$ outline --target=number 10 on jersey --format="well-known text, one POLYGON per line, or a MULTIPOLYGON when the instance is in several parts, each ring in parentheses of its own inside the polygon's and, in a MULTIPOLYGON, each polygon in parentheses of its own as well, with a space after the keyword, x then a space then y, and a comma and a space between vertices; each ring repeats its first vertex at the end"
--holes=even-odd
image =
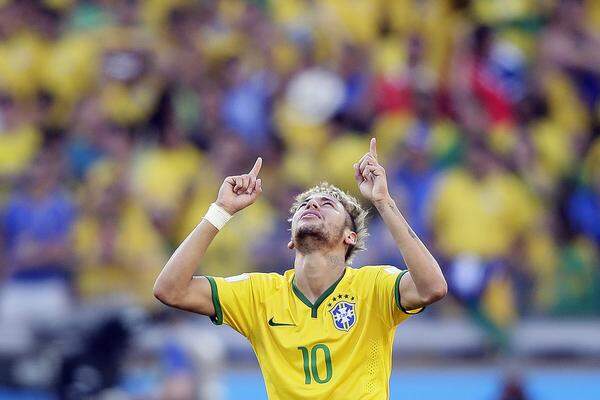
POLYGON ((331 358, 331 354, 329 348, 324 344, 319 343, 313 346, 309 353, 309 348, 301 346, 297 348, 302 352, 303 362, 303 367, 305 375, 305 384, 311 384, 312 380, 319 384, 327 383, 331 379, 333 372, 331 358), (324 378, 321 378, 317 367, 317 358, 321 352, 325 360, 325 365, 326 369, 324 378))

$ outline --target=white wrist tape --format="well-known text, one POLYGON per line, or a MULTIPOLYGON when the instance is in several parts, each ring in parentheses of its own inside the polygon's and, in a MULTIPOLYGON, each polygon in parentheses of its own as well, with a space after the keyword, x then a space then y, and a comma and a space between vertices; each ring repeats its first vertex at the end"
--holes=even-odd
POLYGON ((209 208, 207 212, 203 218, 213 225, 220 231, 223 227, 232 217, 226 210, 219 206, 215 203, 212 203, 209 208))

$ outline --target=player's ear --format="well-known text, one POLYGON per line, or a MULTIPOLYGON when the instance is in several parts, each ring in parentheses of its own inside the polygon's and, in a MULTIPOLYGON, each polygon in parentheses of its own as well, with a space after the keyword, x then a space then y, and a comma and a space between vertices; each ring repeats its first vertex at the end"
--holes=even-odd
POLYGON ((356 245, 357 237, 357 233, 349 229, 346 229, 344 239, 344 243, 347 245, 356 245))
POLYGON ((288 249, 292 250, 295 247, 293 242, 294 241, 290 240, 287 245, 288 249))

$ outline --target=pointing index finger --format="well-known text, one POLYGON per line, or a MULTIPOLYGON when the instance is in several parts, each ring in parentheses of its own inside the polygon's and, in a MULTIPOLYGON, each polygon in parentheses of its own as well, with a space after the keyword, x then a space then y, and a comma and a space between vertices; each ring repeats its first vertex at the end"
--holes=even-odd
POLYGON ((370 148, 369 152, 376 160, 377 158, 376 144, 376 140, 375 138, 371 138, 370 144, 370 148))
POLYGON ((262 164, 262 158, 260 157, 258 157, 254 165, 249 173, 249 174, 254 176, 255 177, 257 176, 261 168, 262 164))

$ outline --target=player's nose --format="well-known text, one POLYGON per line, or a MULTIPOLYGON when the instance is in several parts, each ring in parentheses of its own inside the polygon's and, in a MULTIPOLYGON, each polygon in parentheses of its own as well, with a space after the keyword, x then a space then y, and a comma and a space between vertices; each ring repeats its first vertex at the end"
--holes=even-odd
POLYGON ((316 199, 312 199, 307 202, 306 209, 308 209, 312 208, 317 210, 321 207, 320 206, 318 202, 316 199))

